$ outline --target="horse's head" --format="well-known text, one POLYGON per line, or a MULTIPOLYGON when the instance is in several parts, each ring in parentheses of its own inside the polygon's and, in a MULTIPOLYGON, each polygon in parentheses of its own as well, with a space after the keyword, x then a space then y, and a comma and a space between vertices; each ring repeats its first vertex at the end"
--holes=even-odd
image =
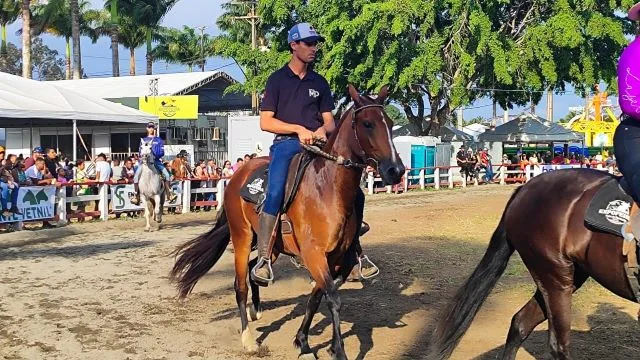
POLYGON ((143 163, 153 163, 155 159, 152 150, 152 145, 151 141, 144 141, 144 139, 141 139, 140 156, 141 160, 142 159, 143 163))
POLYGON ((396 184, 400 182, 405 172, 405 168, 398 154, 392 141, 392 130, 393 122, 384 111, 384 102, 388 95, 388 87, 384 86, 380 91, 376 99, 372 99, 364 96, 360 96, 356 88, 349 84, 349 93, 354 103, 351 116, 352 120, 351 125, 353 129, 356 140, 356 148, 358 145, 360 149, 360 154, 367 162, 374 162, 383 181, 387 184, 396 184))

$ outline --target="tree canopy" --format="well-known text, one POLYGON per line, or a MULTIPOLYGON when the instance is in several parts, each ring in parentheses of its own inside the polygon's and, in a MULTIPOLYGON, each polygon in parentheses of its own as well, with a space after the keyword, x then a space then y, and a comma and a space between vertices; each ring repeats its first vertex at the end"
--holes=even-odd
POLYGON ((546 90, 563 91, 570 85, 580 94, 589 90, 594 83, 604 82, 615 91, 615 72, 618 56, 628 41, 625 36, 633 33, 633 25, 623 16, 635 0, 609 1, 577 0, 491 0, 477 1, 455 0, 291 0, 258 0, 258 13, 261 18, 258 37, 264 47, 251 50, 250 27, 246 21, 234 20, 235 16, 246 15, 247 5, 235 1, 224 4, 225 14, 217 21, 224 33, 213 41, 214 54, 234 59, 244 70, 248 82, 229 90, 241 88, 246 92, 263 89, 268 75, 286 62, 289 56, 286 40, 287 30, 298 21, 311 22, 327 40, 314 67, 328 79, 337 99, 346 98, 346 85, 351 82, 363 91, 374 92, 386 83, 391 86, 391 100, 401 105, 409 121, 426 134, 435 132, 450 119, 454 110, 483 97, 489 97, 505 108, 539 101, 546 90))

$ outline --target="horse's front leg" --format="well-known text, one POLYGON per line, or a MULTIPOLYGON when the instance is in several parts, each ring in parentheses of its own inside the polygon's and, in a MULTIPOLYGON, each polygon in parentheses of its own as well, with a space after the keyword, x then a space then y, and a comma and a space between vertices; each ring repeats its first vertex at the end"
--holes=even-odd
POLYGON ((151 203, 149 199, 145 199, 144 202, 145 203, 144 210, 144 214, 146 222, 145 231, 149 232, 151 229, 151 218, 152 210, 150 210, 151 203))
MULTIPOLYGON (((163 203, 160 195, 155 195, 155 219, 158 224, 162 224, 163 207, 163 203)), ((158 228, 160 228, 160 225, 158 225, 158 228)))

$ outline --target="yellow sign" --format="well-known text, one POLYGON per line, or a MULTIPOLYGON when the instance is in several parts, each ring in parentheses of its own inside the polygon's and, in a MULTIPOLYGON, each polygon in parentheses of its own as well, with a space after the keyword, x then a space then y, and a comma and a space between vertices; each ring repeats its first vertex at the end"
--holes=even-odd
POLYGON ((181 120, 196 120, 198 117, 198 95, 187 95, 183 96, 148 96, 139 98, 139 110, 155 115, 162 119, 170 120, 174 119, 181 120))

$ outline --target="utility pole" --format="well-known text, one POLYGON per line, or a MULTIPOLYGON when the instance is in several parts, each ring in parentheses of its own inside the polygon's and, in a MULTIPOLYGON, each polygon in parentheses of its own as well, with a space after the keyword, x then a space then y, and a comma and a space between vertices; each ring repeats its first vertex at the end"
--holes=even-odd
POLYGON ((205 70, 205 64, 206 62, 204 54, 204 35, 205 29, 208 27, 204 26, 197 27, 201 32, 201 57, 202 61, 201 66, 201 71, 204 72, 205 70))
POLYGON ((547 88, 547 121, 552 122, 553 122, 553 93, 551 88, 547 88))
MULTIPOLYGON (((245 20, 249 22, 251 26, 251 47, 254 51, 257 47, 257 26, 261 18, 257 14, 256 10, 257 4, 257 0, 243 0, 241 1, 237 1, 231 2, 232 4, 245 5, 249 5, 250 7, 248 14, 246 16, 242 16, 234 17, 234 19, 245 20)), ((254 88, 252 91, 252 111, 253 115, 258 115, 258 103, 259 103, 257 91, 254 88)), ((254 68, 252 71, 253 76, 256 76, 258 70, 254 68)))

